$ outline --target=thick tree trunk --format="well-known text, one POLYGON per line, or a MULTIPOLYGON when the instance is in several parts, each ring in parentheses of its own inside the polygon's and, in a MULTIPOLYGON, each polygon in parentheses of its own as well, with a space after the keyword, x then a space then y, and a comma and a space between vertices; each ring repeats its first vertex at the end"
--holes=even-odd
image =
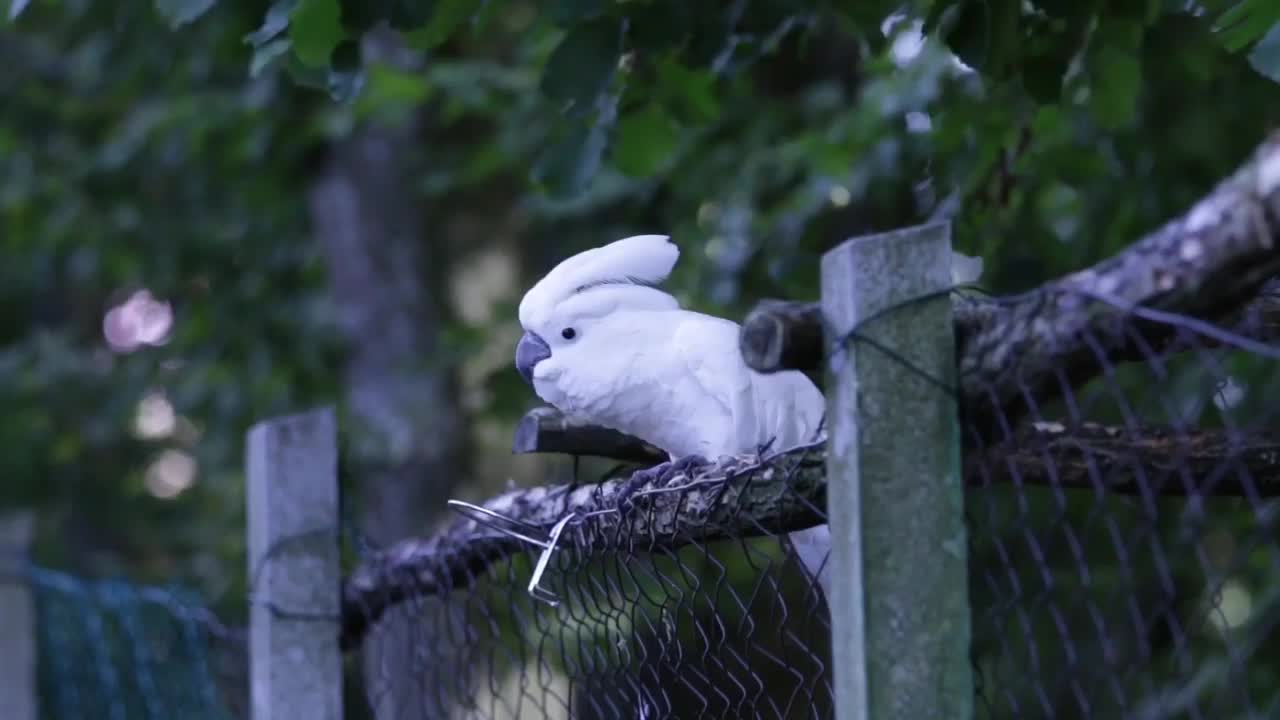
MULTIPOLYGON (((443 508, 440 499, 466 477, 465 424, 454 389, 453 370, 442 358, 438 343, 443 311, 436 301, 431 274, 440 268, 427 268, 429 248, 443 246, 442 239, 431 237, 411 195, 412 180, 404 149, 416 146, 413 123, 394 128, 369 125, 333 146, 330 159, 311 191, 310 208, 314 229, 327 259, 335 308, 349 351, 346 371, 347 461, 355 470, 359 528, 372 543, 385 546, 420 533, 429 523, 429 513, 443 508)), ((376 716, 405 720, 437 716, 426 707, 427 694, 420 681, 423 663, 439 661, 439 656, 421 657, 435 629, 406 607, 399 617, 390 616, 365 645, 366 688, 376 716)))

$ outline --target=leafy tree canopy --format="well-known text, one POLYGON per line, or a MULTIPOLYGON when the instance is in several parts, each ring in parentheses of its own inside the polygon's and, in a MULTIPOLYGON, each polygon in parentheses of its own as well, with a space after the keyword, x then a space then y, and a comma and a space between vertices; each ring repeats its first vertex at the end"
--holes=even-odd
MULTIPOLYGON (((959 249, 986 258, 985 282, 998 292, 1019 290, 1108 254, 1180 211, 1237 163, 1280 118, 1280 5, 1269 0, 822 2, 807 0, 736 0, 720 3, 673 0, 281 0, 270 5, 210 0, 158 0, 152 5, 0 0, 0 98, 0 375, 2 500, 46 508, 44 551, 51 562, 193 580, 235 605, 242 599, 241 442, 246 427, 257 419, 337 398, 340 362, 322 262, 309 236, 305 194, 328 145, 363 125, 425 118, 405 152, 416 168, 407 191, 441 234, 426 241, 447 276, 466 276, 479 251, 494 244, 520 257, 519 286, 571 251, 636 232, 668 231, 687 248, 672 287, 691 304, 733 315, 758 296, 814 297, 818 253, 847 235, 952 216, 959 249), (164 485, 161 462, 200 470, 192 487, 164 485), (394 48, 372 42, 388 26, 399 33, 394 48)), ((482 452, 493 451, 531 396, 500 355, 519 292, 508 286, 487 314, 458 307, 444 332, 474 391, 467 407, 482 452)))

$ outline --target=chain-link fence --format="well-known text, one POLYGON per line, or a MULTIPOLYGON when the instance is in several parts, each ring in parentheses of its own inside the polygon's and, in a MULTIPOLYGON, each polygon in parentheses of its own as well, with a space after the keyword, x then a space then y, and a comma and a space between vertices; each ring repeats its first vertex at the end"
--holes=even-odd
MULTIPOLYGON (((778 529, 758 524, 746 506, 791 502, 787 515, 821 517, 813 484, 823 467, 821 447, 790 453, 762 468, 746 459, 727 471, 742 491, 726 488, 720 467, 715 479, 691 480, 635 501, 629 517, 607 510, 623 480, 548 489, 546 498, 512 495, 528 512, 505 506, 527 526, 489 518, 460 524, 456 542, 440 537, 397 559, 400 569, 382 569, 400 578, 409 598, 400 608, 412 621, 381 622, 370 629, 363 644, 376 657, 365 680, 369 704, 384 717, 464 717, 491 718, 830 717, 829 622, 823 594, 773 534, 778 529), (566 505, 573 508, 556 538, 532 515, 558 515, 566 505), (509 537, 510 531, 555 542, 542 568, 542 552, 509 537), (407 673, 415 682, 395 698, 396 678, 391 673, 407 673), (788 482, 810 484, 804 492, 782 499, 788 482), (791 478, 770 478, 754 495, 751 484, 777 471, 791 478), (409 642, 394 634, 411 633, 409 642)), ((371 585, 361 599, 373 614, 390 596, 371 585)), ((503 503, 488 503, 495 512, 503 512, 503 503)))
MULTIPOLYGON (((1279 403, 1280 349, 1254 347, 1270 316, 1253 313, 1230 334, 1172 318, 1162 340, 1143 343, 1139 323, 1128 326, 1137 345, 1161 347, 1128 363, 1101 361, 1101 376, 1044 404, 1028 404, 1021 418, 997 417, 993 426, 970 425, 964 464, 977 717, 1188 718, 1280 718, 1280 557, 1276 529, 1280 475, 1279 403)), ((786 452, 764 466, 787 479, 753 496, 763 470, 748 461, 657 491, 662 503, 632 508, 633 520, 606 511, 616 481, 565 487, 486 505, 496 514, 409 549, 384 578, 402 574, 394 592, 383 586, 361 595, 376 608, 406 592, 411 620, 385 626, 415 635, 375 667, 416 678, 418 708, 393 704, 390 675, 365 676, 369 703, 373 708, 396 707, 400 717, 643 718, 791 718, 832 716, 830 621, 823 591, 786 550, 774 522, 795 526, 797 517, 826 520, 811 481, 823 470, 822 446, 786 452), (538 569, 539 551, 513 533, 547 541, 558 520, 570 517, 545 568, 538 569), (776 488, 802 484, 787 510, 774 507, 776 488), (545 598, 527 589, 535 573, 545 598)), ((382 626, 374 626, 365 642, 377 646, 382 626)))
MULTIPOLYGON (((1077 388, 1065 383, 1055 392, 1026 393, 1039 400, 1012 404, 967 454, 971 484, 967 498, 974 633, 973 657, 978 673, 981 717, 1184 718, 1280 718, 1280 547, 1277 543, 1280 479, 1280 346, 1273 344, 1280 298, 1265 291, 1226 327, 1208 326, 1192 318, 1130 313, 1123 329, 1126 356, 1101 352, 1093 358, 1098 377, 1077 388)), ((1100 349, 1114 346, 1110 339, 1089 334, 1084 341, 1100 349)))

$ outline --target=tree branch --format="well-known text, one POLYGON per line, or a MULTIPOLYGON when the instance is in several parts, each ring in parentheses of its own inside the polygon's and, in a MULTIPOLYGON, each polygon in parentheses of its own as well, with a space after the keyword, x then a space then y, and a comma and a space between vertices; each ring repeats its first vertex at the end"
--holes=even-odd
POLYGON ((1003 482, 1103 491, 1112 494, 1142 494, 1184 496, 1280 496, 1280 434, 1270 431, 1246 437, 1219 430, 1175 432, 1164 428, 1128 429, 1091 423, 1069 426, 1059 423, 1031 423, 1010 440, 966 457, 965 478, 969 486, 988 486, 1003 482))
MULTIPOLYGON (((781 453, 764 462, 746 456, 687 476, 676 474, 665 492, 645 493, 663 489, 643 485, 634 496, 636 505, 626 517, 614 511, 626 479, 614 478, 597 484, 538 487, 512 491, 483 503, 486 509, 545 533, 568 514, 595 515, 561 537, 560 547, 597 550, 627 544, 674 549, 689 543, 794 532, 825 523, 826 484, 822 445, 781 453)), ((1126 429, 1092 424, 1071 427, 1056 423, 1034 423, 1006 442, 969 453, 965 465, 965 484, 976 488, 1006 484, 1094 490, 1117 494, 1157 494, 1207 497, 1231 495, 1280 496, 1280 437, 1272 433, 1244 439, 1222 431, 1176 432, 1159 428, 1126 429)), ((464 518, 431 538, 405 540, 366 559, 343 583, 342 648, 353 649, 388 608, 407 599, 467 587, 494 564, 532 548, 499 530, 464 518)), ((630 458, 635 446, 612 439, 604 446, 591 448, 589 438, 605 437, 600 430, 565 423, 552 408, 542 408, 531 413, 538 425, 584 454, 608 457, 614 448, 630 458)), ((532 447, 547 447, 535 437, 532 447)))
MULTIPOLYGON (((1133 312, 1136 307, 1213 321, 1238 323, 1240 335, 1270 343, 1280 338, 1280 299, 1266 292, 1268 279, 1280 274, 1280 133, 1274 133, 1245 165, 1187 212, 1110 259, 1023 295, 992 299, 958 298, 954 301, 961 400, 972 417, 1020 414, 1014 406, 1026 391, 1039 399, 1051 395, 1050 386, 1061 375, 1072 385, 1082 384, 1102 370, 1104 365, 1149 357, 1150 350, 1187 349, 1176 345, 1179 327, 1133 312)), ((766 301, 745 319, 739 344, 748 365, 759 371, 812 370, 823 365, 822 320, 815 304, 766 301)), ((1206 337, 1200 346, 1214 344, 1206 337)))
MULTIPOLYGON (((748 366, 760 372, 770 373, 786 370, 818 372, 823 368, 825 351, 820 304, 816 302, 785 301, 769 299, 759 302, 744 319, 740 335, 740 349, 748 366)), ((1239 337, 1270 344, 1280 343, 1280 277, 1264 284, 1255 298, 1221 320, 1222 325, 1233 329, 1233 334, 1239 337)), ((1007 300, 978 297, 964 297, 953 299, 953 313, 957 336, 962 342, 971 341, 1007 300)), ((1158 352, 1191 349, 1172 345, 1174 333, 1172 327, 1163 337, 1147 337, 1158 352)), ((1146 357, 1135 344, 1129 343, 1111 360, 1125 362, 1146 357)), ((1200 347, 1214 347, 1220 344, 1215 338, 1202 337, 1200 347)))
POLYGON ((825 367, 825 346, 823 320, 819 302, 798 302, 767 299, 758 302, 742 323, 739 338, 740 351, 747 365, 758 372, 771 373, 786 370, 799 370, 807 372, 822 372, 825 367))
MULTIPOLYGON (((676 473, 665 488, 642 485, 631 495, 633 506, 625 515, 616 512, 627 478, 615 478, 597 484, 545 486, 513 491, 484 502, 484 508, 545 533, 566 515, 591 516, 576 527, 578 531, 564 533, 557 547, 603 548, 630 545, 671 548, 720 539, 770 535, 812 527, 825 521, 825 466, 820 445, 779 454, 764 462, 748 456, 710 467, 690 478, 676 473)), ((492 564, 532 548, 501 530, 464 519, 431 538, 404 540, 362 562, 344 582, 341 641, 344 650, 356 647, 367 631, 388 608, 407 599, 468 586, 492 564)))

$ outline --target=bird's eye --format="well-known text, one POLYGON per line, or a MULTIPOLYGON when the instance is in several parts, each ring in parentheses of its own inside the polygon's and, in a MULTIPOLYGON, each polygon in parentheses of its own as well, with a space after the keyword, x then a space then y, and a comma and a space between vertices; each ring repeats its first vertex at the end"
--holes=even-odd
POLYGON ((576 332, 574 328, 570 327, 568 328, 564 328, 561 333, 562 337, 567 340, 571 340, 576 336, 576 332))

